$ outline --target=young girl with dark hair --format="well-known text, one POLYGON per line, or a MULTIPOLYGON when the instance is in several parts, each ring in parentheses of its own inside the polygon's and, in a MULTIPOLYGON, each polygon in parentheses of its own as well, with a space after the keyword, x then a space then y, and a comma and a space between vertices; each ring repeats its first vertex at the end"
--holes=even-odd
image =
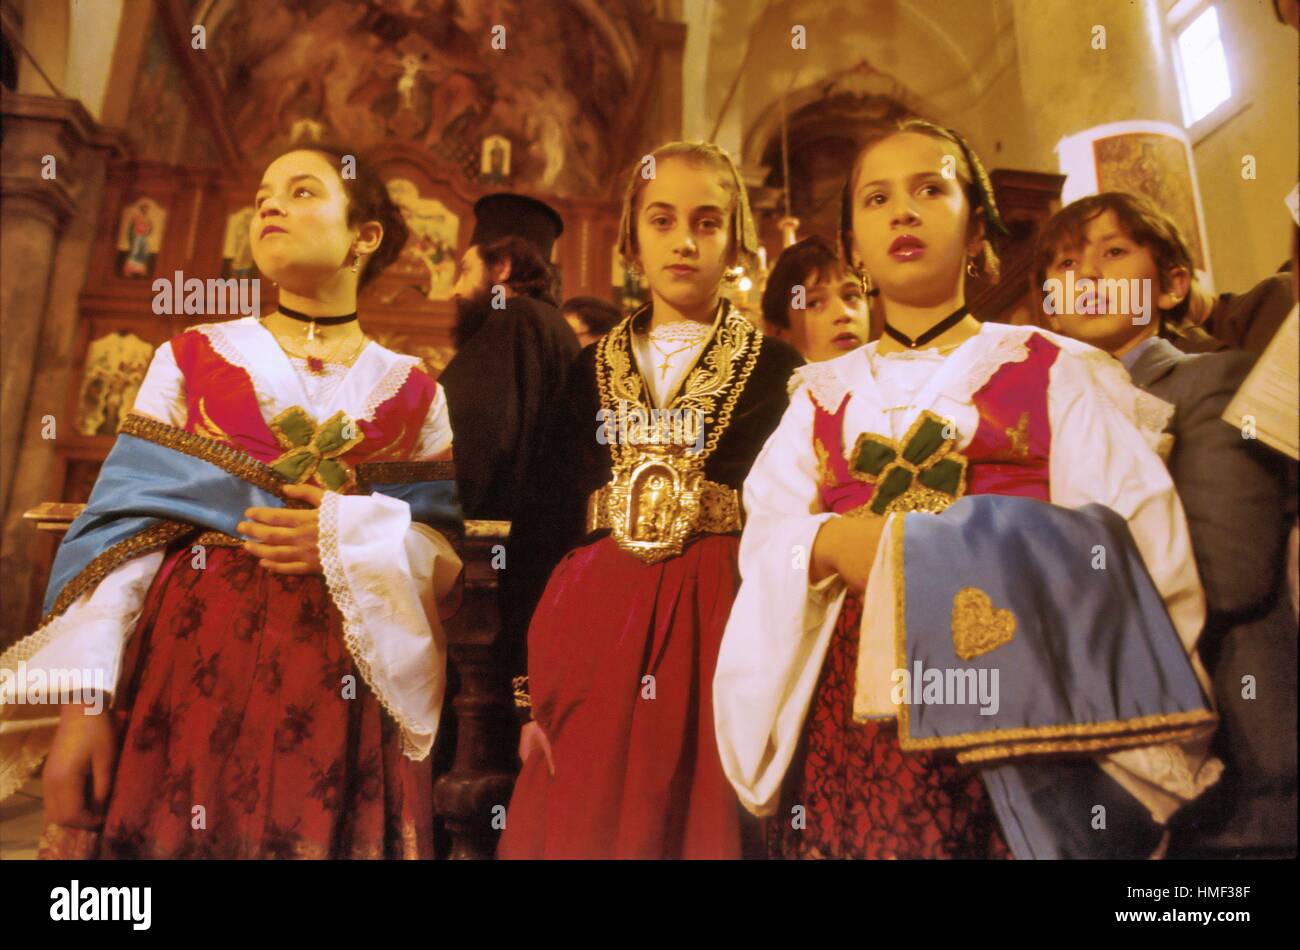
POLYGON ((724 766, 745 807, 769 820, 773 856, 870 858, 1148 855, 1160 847, 1161 823, 1218 777, 1218 763, 1205 757, 1205 738, 1214 725, 1194 651, 1205 610, 1181 505, 1155 448, 1170 408, 1132 387, 1107 355, 1036 328, 979 322, 965 307, 965 278, 997 269, 989 239, 1002 229, 990 185, 973 151, 952 131, 916 120, 880 130, 859 152, 844 192, 845 257, 885 303, 885 335, 873 344, 796 371, 790 407, 744 484, 747 521, 740 548, 741 584, 721 648, 714 684, 715 725, 724 766), (1110 835, 1095 831, 1096 804, 1108 809, 1110 835))
MULTIPOLYGON (((444 394, 415 358, 389 351, 365 336, 356 318, 357 291, 399 253, 407 231, 379 176, 344 150, 314 147, 289 150, 270 163, 257 190, 249 237, 257 268, 279 286, 279 309, 268 315, 191 327, 160 346, 85 509, 63 539, 53 570, 41 628, 0 656, 0 669, 86 669, 107 695, 64 694, 52 743, 45 722, 0 731, 0 796, 9 793, 43 757, 47 831, 42 854, 51 857, 431 857, 433 780, 426 761, 437 732, 445 678, 445 644, 437 605, 453 591, 460 563, 439 530, 459 521, 445 459, 452 440, 444 394)), ((9 727, 15 716, 34 707, 5 704, 9 727)))

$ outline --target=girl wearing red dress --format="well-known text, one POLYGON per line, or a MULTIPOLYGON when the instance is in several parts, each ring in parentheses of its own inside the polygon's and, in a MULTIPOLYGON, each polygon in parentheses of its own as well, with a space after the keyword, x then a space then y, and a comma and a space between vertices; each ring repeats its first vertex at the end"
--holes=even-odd
POLYGON ((66 694, 51 745, 47 729, 0 730, 0 796, 8 794, 45 755, 46 857, 419 858, 432 856, 432 776, 426 760, 437 731, 445 677, 445 644, 436 602, 446 598, 459 573, 459 561, 433 523, 450 477, 445 460, 452 440, 443 393, 416 358, 389 351, 364 335, 356 319, 357 291, 398 255, 407 231, 381 180, 362 161, 348 178, 340 174, 352 154, 316 146, 288 151, 265 168, 248 237, 260 272, 280 286, 276 313, 191 327, 160 346, 87 506, 60 546, 41 629, 0 656, 0 669, 87 669, 107 697, 66 694))
MULTIPOLYGON (((997 259, 988 239, 1002 230, 991 187, 973 151, 952 131, 913 119, 870 136, 855 159, 842 200, 843 249, 846 259, 885 302, 885 335, 878 341, 795 372, 789 409, 744 484, 747 522, 739 553, 743 578, 721 647, 713 694, 719 747, 728 777, 748 811, 767 818, 771 856, 842 858, 1003 858, 1009 845, 979 771, 933 740, 910 748, 899 740, 908 709, 888 690, 904 628, 893 590, 904 553, 891 528, 923 524, 962 496, 1009 496, 1071 509, 1104 507, 1123 518, 1183 649, 1192 657, 1205 611, 1181 505, 1155 448, 1171 408, 1132 387, 1121 367, 1102 352, 1032 326, 981 323, 966 307, 966 278, 996 274, 997 259)), ((1103 757, 1104 772, 1162 821, 1218 777, 1204 749, 1130 748, 1103 757)), ((1070 618, 1085 629, 1092 619, 1080 612, 1070 618)), ((996 576, 999 560, 982 565, 996 576)))
POLYGON ((750 262, 757 247, 744 188, 729 156, 712 144, 678 142, 663 146, 636 166, 625 198, 619 251, 648 278, 653 301, 581 352, 567 409, 571 413, 551 462, 558 483, 572 486, 574 506, 586 512, 588 538, 559 563, 532 618, 528 639, 528 673, 517 682, 517 703, 532 711, 519 743, 523 766, 507 814, 498 854, 505 858, 729 858, 741 854, 740 811, 721 768, 712 728, 711 685, 718 647, 737 584, 736 558, 741 517, 738 491, 756 453, 787 406, 785 383, 802 358, 786 344, 764 337, 720 295, 728 269, 750 262))

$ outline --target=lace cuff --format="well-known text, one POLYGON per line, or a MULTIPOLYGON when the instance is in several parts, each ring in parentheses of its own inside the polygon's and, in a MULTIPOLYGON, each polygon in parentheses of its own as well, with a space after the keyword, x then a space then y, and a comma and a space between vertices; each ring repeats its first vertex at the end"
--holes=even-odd
POLYGON ((459 573, 461 563, 445 540, 434 532, 424 532, 412 526, 407 504, 381 495, 345 496, 328 491, 320 507, 319 553, 327 588, 343 620, 344 642, 363 679, 402 730, 402 752, 416 762, 427 757, 437 731, 445 685, 446 639, 434 603, 434 592, 450 585, 440 582, 459 573))

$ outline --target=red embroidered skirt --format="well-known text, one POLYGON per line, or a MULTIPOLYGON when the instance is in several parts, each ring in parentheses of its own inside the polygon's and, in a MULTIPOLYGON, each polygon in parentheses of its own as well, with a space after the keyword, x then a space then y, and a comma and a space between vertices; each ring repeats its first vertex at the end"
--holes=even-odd
POLYGON ((690 543, 681 556, 649 566, 622 550, 608 537, 572 551, 554 571, 532 620, 529 635, 529 683, 534 716, 550 738, 556 773, 552 776, 540 751, 525 762, 514 790, 498 852, 502 858, 731 858, 741 856, 739 803, 722 770, 714 733, 712 682, 720 642, 738 584, 737 537, 710 535, 690 543))
POLYGON ((278 575, 261 568, 254 557, 237 548, 207 547, 205 568, 195 569, 189 544, 168 554, 152 585, 129 647, 113 712, 121 745, 104 826, 99 835, 48 825, 41 857, 179 858, 431 858, 433 849, 432 772, 428 762, 414 763, 400 754, 400 732, 358 673, 344 645, 340 615, 332 605, 322 577, 278 575))
POLYGON ((990 802, 978 774, 947 756, 922 752, 901 752, 894 723, 856 723, 851 719, 862 603, 859 597, 849 594, 839 615, 805 725, 803 745, 792 766, 780 813, 766 822, 769 856, 781 858, 1010 858, 990 802))

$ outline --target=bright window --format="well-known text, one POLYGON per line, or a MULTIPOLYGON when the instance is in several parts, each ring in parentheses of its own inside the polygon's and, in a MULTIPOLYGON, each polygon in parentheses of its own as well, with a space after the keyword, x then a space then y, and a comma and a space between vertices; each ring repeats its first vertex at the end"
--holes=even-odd
POLYGON ((1207 116, 1232 96, 1232 89, 1216 9, 1209 5, 1176 34, 1176 46, 1181 69, 1183 110, 1185 124, 1189 127, 1207 116))

